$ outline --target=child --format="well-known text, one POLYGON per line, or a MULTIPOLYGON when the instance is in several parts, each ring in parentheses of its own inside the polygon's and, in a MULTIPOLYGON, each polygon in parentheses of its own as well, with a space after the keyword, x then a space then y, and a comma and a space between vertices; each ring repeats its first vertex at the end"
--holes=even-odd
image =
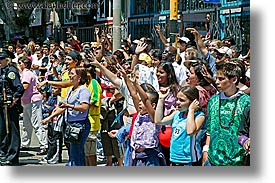
POLYGON ((244 113, 246 108, 250 106, 250 96, 246 94, 237 88, 241 77, 241 70, 238 65, 229 62, 223 64, 217 65, 216 80, 217 89, 219 90, 219 93, 211 97, 208 103, 207 128, 207 135, 206 144, 203 150, 203 165, 208 166, 239 166, 243 164, 243 160, 245 156, 245 151, 238 143, 238 131, 241 121, 242 116, 244 113))
POLYGON ((199 93, 198 89, 194 86, 183 86, 179 91, 177 95, 177 106, 176 110, 169 115, 164 117, 164 101, 169 92, 169 90, 159 92, 159 99, 156 110, 155 115, 155 123, 164 125, 168 124, 172 124, 172 135, 170 143, 170 160, 172 166, 197 166, 200 164, 202 156, 202 151, 200 143, 203 135, 200 132, 205 120, 205 114, 200 110, 199 97, 199 93))
MULTIPOLYGON (((46 156, 42 158, 41 162, 43 163, 54 164, 58 162, 62 162, 62 138, 61 125, 63 116, 61 114, 60 116, 53 118, 53 120, 48 123, 48 151, 46 156)), ((60 93, 61 95, 61 89, 56 87, 52 86, 52 94, 46 102, 44 103, 43 108, 43 114, 47 114, 48 115, 43 115, 43 119, 44 119, 50 115, 52 111, 56 108, 58 104, 61 100, 60 93)))
MULTIPOLYGON (((137 116, 131 127, 131 137, 130 144, 133 149, 132 156, 133 161, 131 166, 158 166, 165 165, 165 160, 163 154, 160 152, 159 145, 158 135, 161 127, 154 123, 154 116, 156 104, 158 100, 158 93, 152 85, 144 83, 141 85, 134 79, 130 80, 127 75, 124 69, 119 65, 120 70, 128 88, 133 99, 135 108, 138 112, 137 116)), ((133 78, 136 77, 132 74, 133 78)))

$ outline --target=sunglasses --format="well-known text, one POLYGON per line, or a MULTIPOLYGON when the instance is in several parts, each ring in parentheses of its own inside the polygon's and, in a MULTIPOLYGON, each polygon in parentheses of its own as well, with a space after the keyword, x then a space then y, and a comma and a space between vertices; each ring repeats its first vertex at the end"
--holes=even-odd
POLYGON ((170 52, 168 50, 164 50, 163 53, 164 54, 166 54, 170 52))

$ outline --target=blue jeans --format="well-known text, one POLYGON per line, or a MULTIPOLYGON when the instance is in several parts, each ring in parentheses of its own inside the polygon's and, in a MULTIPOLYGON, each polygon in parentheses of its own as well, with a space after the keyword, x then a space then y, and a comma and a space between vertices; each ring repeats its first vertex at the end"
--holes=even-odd
MULTIPOLYGON (((86 164, 85 154, 84 149, 84 145, 89 134, 91 126, 88 117, 83 123, 85 124, 85 128, 82 135, 81 142, 78 144, 74 144, 70 143, 70 156, 71 166, 85 166, 86 164)), ((73 122, 76 123, 78 122, 73 122)))

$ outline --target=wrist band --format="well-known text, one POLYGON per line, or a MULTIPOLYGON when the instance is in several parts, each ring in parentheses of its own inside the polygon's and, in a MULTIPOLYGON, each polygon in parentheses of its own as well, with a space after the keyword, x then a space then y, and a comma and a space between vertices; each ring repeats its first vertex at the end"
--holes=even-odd
POLYGON ((208 152, 209 148, 209 145, 204 145, 203 148, 202 152, 208 152))

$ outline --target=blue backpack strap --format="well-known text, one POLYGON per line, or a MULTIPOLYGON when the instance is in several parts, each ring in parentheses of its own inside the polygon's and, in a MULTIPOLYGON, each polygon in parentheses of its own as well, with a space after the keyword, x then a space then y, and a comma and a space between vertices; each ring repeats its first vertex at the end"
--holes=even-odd
POLYGON ((120 121, 121 126, 124 126, 123 119, 123 114, 126 110, 128 107, 127 105, 125 108, 121 110, 121 112, 117 115, 112 124, 111 127, 118 121, 120 121))

